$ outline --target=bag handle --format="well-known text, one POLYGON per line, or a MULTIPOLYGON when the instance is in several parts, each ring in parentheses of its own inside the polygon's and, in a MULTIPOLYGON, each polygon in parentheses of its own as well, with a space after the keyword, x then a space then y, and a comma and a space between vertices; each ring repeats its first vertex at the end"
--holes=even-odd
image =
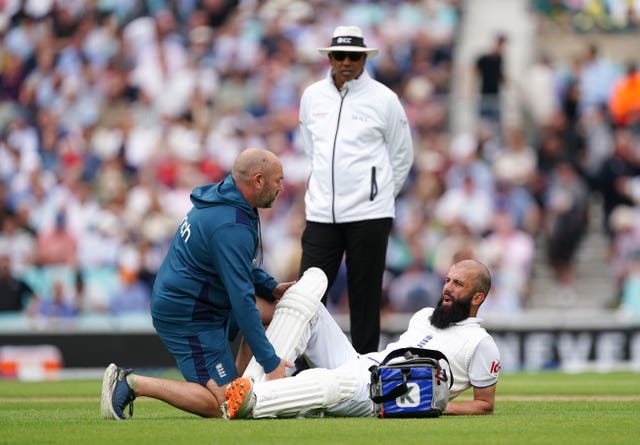
MULTIPOLYGON (((413 347, 404 347, 406 348, 401 348, 391 351, 382 361, 378 366, 384 366, 391 360, 395 358, 402 357, 409 359, 413 356, 417 356, 423 358, 431 358, 437 360, 444 360, 449 367, 449 371, 450 371, 450 363, 445 354, 437 350, 413 347)), ((453 384, 453 373, 449 372, 449 388, 452 388, 453 384)))
POLYGON ((409 354, 420 357, 432 358, 438 360, 443 359, 450 365, 447 357, 441 352, 437 350, 428 349, 413 347, 406 347, 404 348, 396 349, 388 354, 382 361, 379 366, 385 365, 391 360, 398 357, 402 357, 409 353, 409 354))

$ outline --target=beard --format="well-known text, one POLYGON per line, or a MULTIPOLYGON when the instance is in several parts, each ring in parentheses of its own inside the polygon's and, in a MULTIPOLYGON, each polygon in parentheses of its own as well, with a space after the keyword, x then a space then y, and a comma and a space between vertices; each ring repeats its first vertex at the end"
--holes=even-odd
POLYGON ((468 318, 471 306, 471 298, 460 301, 454 299, 451 305, 447 307, 442 304, 445 297, 441 297, 437 305, 432 314, 430 321, 432 326, 441 329, 447 328, 450 324, 458 322, 468 318))
POLYGON ((279 192, 279 191, 274 192, 266 188, 259 196, 259 201, 257 207, 260 208, 270 208, 272 207, 279 192))

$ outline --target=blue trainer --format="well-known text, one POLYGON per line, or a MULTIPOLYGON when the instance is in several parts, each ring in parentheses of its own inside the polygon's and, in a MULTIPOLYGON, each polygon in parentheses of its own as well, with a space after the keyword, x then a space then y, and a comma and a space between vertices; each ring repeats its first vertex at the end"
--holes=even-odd
POLYGON ((132 373, 133 369, 127 369, 119 367, 112 363, 105 370, 103 378, 101 402, 101 414, 103 418, 108 419, 124 420, 133 416, 133 402, 136 397, 135 391, 131 386, 127 380, 127 376, 132 373), (129 417, 125 415, 124 410, 129 405, 129 417))

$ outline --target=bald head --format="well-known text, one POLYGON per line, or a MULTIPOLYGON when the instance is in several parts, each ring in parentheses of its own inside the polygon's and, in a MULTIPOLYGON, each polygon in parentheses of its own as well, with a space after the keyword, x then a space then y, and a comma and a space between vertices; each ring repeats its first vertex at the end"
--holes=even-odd
POLYGON ((482 293, 486 296, 489 292, 491 287, 491 277, 490 272, 486 266, 478 261, 471 259, 465 259, 454 264, 451 268, 462 269, 470 272, 472 277, 474 277, 473 281, 475 292, 482 293))
POLYGON ((233 178, 236 183, 248 183, 256 173, 260 173, 264 174, 270 172, 275 166, 280 164, 280 162, 275 154, 268 150, 257 148, 247 148, 239 154, 234 163, 232 170, 232 174, 233 178))
POLYGON ((240 190, 247 201, 253 207, 263 208, 271 206, 282 187, 283 172, 281 163, 277 156, 269 150, 257 148, 247 148, 239 154, 234 163, 232 170, 232 176, 236 185, 240 190))

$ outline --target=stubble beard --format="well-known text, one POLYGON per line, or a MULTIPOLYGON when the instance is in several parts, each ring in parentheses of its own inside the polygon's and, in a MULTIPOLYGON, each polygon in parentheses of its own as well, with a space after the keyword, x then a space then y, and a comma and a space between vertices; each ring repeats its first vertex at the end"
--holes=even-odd
POLYGON ((260 203, 259 208, 271 208, 273 205, 278 194, 279 193, 273 193, 269 190, 265 190, 263 194, 263 195, 260 196, 260 203))

